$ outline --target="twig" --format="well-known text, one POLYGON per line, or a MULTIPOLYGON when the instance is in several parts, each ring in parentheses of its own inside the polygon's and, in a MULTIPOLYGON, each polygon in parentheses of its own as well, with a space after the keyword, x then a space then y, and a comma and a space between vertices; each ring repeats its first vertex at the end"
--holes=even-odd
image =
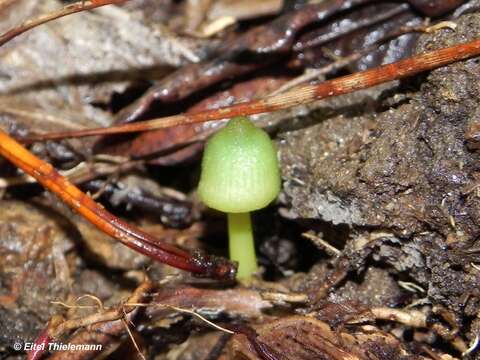
POLYGON ((418 292, 422 293, 426 293, 425 289, 424 289, 420 286, 412 282, 398 281, 399 286, 400 286, 408 291, 415 293, 418 292))
POLYGON ((322 248, 328 253, 328 255, 334 256, 338 257, 341 256, 342 252, 318 236, 309 232, 307 232, 302 234, 302 236, 312 241, 317 247, 322 248))
POLYGON ((283 304, 287 303, 298 304, 303 304, 308 302, 308 295, 300 293, 289 293, 269 292, 262 292, 261 294, 262 298, 276 304, 283 304))
POLYGON ((121 3, 129 0, 86 0, 84 1, 78 1, 72 4, 67 5, 61 9, 30 19, 0 35, 0 47, 14 38, 33 28, 59 18, 72 14, 96 8, 107 5, 121 3))
POLYGON ((169 305, 166 306, 168 307, 179 312, 187 313, 196 317, 207 324, 216 329, 231 335, 235 333, 234 332, 225 328, 222 327, 210 321, 201 315, 194 311, 193 310, 185 309, 169 305))
POLYGON ((376 308, 372 308, 371 311, 374 315, 376 319, 380 319, 385 320, 394 321, 410 326, 420 328, 420 327, 427 328, 427 316, 420 311, 416 310, 409 310, 407 311, 399 309, 387 308, 380 307, 376 308))
MULTIPOLYGON (((73 330, 87 326, 95 327, 97 325, 107 322, 121 319, 124 317, 135 316, 137 308, 135 307, 126 307, 123 305, 119 307, 101 312, 79 319, 73 319, 65 321, 61 321, 54 317, 52 319, 36 340, 32 351, 28 352, 27 357, 28 360, 36 360, 40 359, 48 348, 49 347, 44 345, 50 342, 73 330)), ((153 284, 147 277, 143 282, 132 294, 127 301, 134 303, 142 301, 154 288, 153 284)))
POLYGON ((452 30, 456 30, 456 24, 450 21, 445 21, 432 25, 426 24, 423 26, 408 26, 399 28, 374 42, 367 47, 342 58, 338 59, 327 65, 317 69, 313 69, 295 78, 283 85, 278 89, 274 91, 271 95, 276 95, 284 92, 294 87, 312 80, 321 78, 320 76, 328 74, 343 68, 357 61, 368 54, 377 50, 382 44, 404 35, 416 32, 423 33, 430 33, 447 28, 452 30))
POLYGON ((145 280, 134 292, 130 297, 125 304, 122 304, 116 308, 103 311, 92 315, 77 319, 72 319, 61 323, 50 331, 49 334, 51 338, 58 338, 62 335, 72 330, 102 322, 117 320, 123 318, 133 311, 136 310, 137 306, 129 304, 136 304, 150 292, 155 287, 149 280, 145 280))
POLYGON ((476 351, 478 346, 480 343, 480 336, 477 334, 475 338, 467 350, 466 350, 462 353, 462 357, 465 357, 476 351))
MULTIPOLYGON (((235 334, 236 332, 220 326, 209 320, 194 310, 165 303, 153 302, 138 302, 142 298, 146 298, 156 294, 151 293, 152 288, 152 284, 148 283, 137 289, 127 302, 123 303, 115 308, 102 311, 92 315, 82 318, 69 320, 61 323, 55 326, 51 326, 48 332, 49 339, 57 338, 67 333, 82 327, 97 325, 114 321, 121 320, 137 351, 141 354, 141 350, 135 340, 132 332, 130 328, 129 323, 133 326, 131 313, 138 308, 156 308, 167 309, 182 313, 188 314, 198 318, 203 322, 215 329, 223 332, 229 335, 235 334)), ((70 305, 59 302, 55 302, 69 308, 83 308, 83 305, 70 305)))
POLYGON ((119 125, 106 128, 101 128, 51 133, 29 137, 22 140, 26 142, 88 136, 136 132, 152 130, 229 118, 240 115, 248 115, 271 112, 292 107, 335 96, 346 94, 394 80, 398 80, 453 63, 480 55, 480 39, 470 42, 421 54, 393 63, 381 66, 365 71, 327 81, 317 85, 304 85, 296 87, 287 92, 258 100, 239 103, 226 107, 194 113, 182 114, 141 122, 119 125))
POLYGON ((104 310, 104 305, 103 303, 97 296, 89 294, 84 294, 76 299, 76 303, 77 302, 84 298, 88 298, 93 300, 98 304, 98 308, 101 310, 104 310))
MULTIPOLYGON (((80 184, 104 176, 109 176, 116 173, 121 173, 138 168, 143 164, 144 160, 130 160, 126 157, 122 157, 123 162, 115 163, 108 162, 101 160, 98 156, 94 156, 88 161, 83 161, 79 163, 71 169, 58 171, 59 173, 67 178, 71 182, 75 184, 80 184)), ((15 176, 0 178, 0 189, 15 186, 35 183, 37 181, 34 178, 25 174, 19 174, 15 176)))
POLYGON ((46 188, 61 198, 64 202, 103 232, 120 241, 127 246, 160 262, 200 275, 222 279, 233 279, 235 275, 236 265, 223 259, 208 256, 198 253, 192 254, 187 251, 161 241, 149 234, 121 220, 103 208, 60 174, 49 164, 38 158, 0 129, 0 154, 35 179, 46 188))
POLYGON ((89 309, 98 308, 98 306, 92 305, 79 305, 75 304, 75 305, 68 304, 64 302, 60 301, 51 301, 50 303, 54 305, 59 305, 65 308, 72 309, 89 309))
POLYGON ((439 323, 429 324, 427 317, 423 312, 415 310, 407 310, 378 307, 380 308, 372 308, 371 311, 374 315, 376 319, 380 319, 399 322, 406 325, 418 328, 429 328, 439 335, 457 349, 458 351, 463 352, 467 351, 467 347, 463 339, 459 337, 456 330, 450 331, 443 325, 439 323))
POLYGON ((143 360, 146 360, 145 356, 144 356, 139 347, 133 335, 125 318, 122 318, 122 321, 131 340, 135 348, 140 356, 143 360))

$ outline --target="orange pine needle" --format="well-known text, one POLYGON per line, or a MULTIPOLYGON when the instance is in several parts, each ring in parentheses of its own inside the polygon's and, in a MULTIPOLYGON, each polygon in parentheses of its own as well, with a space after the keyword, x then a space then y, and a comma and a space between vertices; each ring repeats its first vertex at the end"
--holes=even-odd
POLYGON ((147 131, 183 125, 223 119, 241 115, 249 115, 276 111, 330 97, 344 94, 367 88, 387 82, 404 78, 447 65, 451 63, 480 55, 480 39, 471 42, 429 52, 415 56, 393 63, 338 78, 315 85, 304 85, 293 88, 287 92, 255 101, 239 103, 226 107, 194 113, 182 114, 140 122, 120 125, 104 128, 99 128, 74 131, 58 132, 29 137, 21 140, 26 142, 39 141, 96 135, 101 135, 147 131))
POLYGON ((163 263, 201 275, 219 278, 233 278, 235 274, 235 265, 223 259, 219 259, 198 254, 192 255, 187 251, 161 241, 133 226, 119 219, 99 205, 59 173, 49 164, 38 158, 0 129, 0 155, 6 158, 16 166, 34 178, 47 189, 59 196, 64 202, 98 228, 107 234, 119 240, 126 245, 135 250, 163 263))

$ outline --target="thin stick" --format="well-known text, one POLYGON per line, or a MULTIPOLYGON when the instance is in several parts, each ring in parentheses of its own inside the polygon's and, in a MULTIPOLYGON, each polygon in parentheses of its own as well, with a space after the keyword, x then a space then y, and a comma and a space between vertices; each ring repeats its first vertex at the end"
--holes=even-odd
POLYGON ((206 323, 212 327, 220 331, 222 331, 229 334, 234 334, 234 332, 225 328, 222 327, 210 321, 201 315, 194 311, 193 310, 185 309, 173 306, 168 306, 172 309, 181 312, 187 313, 192 315, 196 317, 202 321, 206 323))
POLYGON ((145 356, 144 356, 139 347, 133 335, 125 318, 123 318, 122 321, 132 342, 140 357, 144 360, 146 360, 145 356))
POLYGON ((337 257, 341 256, 342 252, 317 235, 307 232, 302 234, 302 236, 312 241, 317 247, 321 247, 330 255, 336 256, 337 257))
POLYGON ((92 305, 71 305, 61 301, 51 301, 50 303, 54 305, 59 305, 66 308, 71 309, 91 309, 93 308, 98 309, 98 306, 92 305))
POLYGON ((288 108, 326 98, 345 94, 364 89, 387 82, 408 77, 453 63, 480 55, 480 39, 470 42, 421 54, 393 63, 381 66, 365 71, 327 81, 317 85, 303 85, 296 87, 285 93, 275 95, 259 100, 239 103, 226 107, 194 113, 182 114, 141 122, 119 125, 106 128, 101 128, 51 133, 30 137, 22 140, 28 142, 77 137, 146 131, 223 119, 241 115, 249 115, 270 112, 288 108))
POLYGON ((113 4, 124 2, 128 0, 86 0, 82 1, 78 1, 53 12, 41 15, 35 18, 30 19, 0 35, 0 47, 14 38, 33 28, 51 21, 65 16, 83 11, 89 10, 103 6, 113 4))
POLYGON ((405 26, 388 33, 383 37, 374 42, 367 47, 335 61, 323 67, 316 69, 310 69, 311 71, 300 76, 288 82, 272 93, 271 95, 276 95, 284 92, 294 87, 312 80, 321 78, 320 76, 328 74, 352 64, 361 58, 377 50, 382 45, 398 37, 416 32, 419 33, 431 33, 446 28, 453 30, 456 30, 456 24, 449 21, 444 21, 433 25, 413 26, 405 26))
POLYGON ((64 202, 98 228, 105 233, 117 239, 129 247, 158 261, 193 273, 220 278, 230 278, 234 276, 235 270, 235 265, 222 259, 220 260, 208 257, 194 256, 187 251, 161 241, 149 234, 121 220, 103 208, 70 182, 50 165, 34 155, 0 129, 0 154, 35 179, 47 189, 59 196, 64 202))
MULTIPOLYGON (((123 304, 122 306, 107 310, 79 319, 72 319, 64 321, 57 317, 53 317, 45 329, 43 330, 35 341, 33 350, 27 352, 27 360, 39 360, 48 348, 47 344, 53 340, 57 339, 72 330, 87 326, 93 326, 100 323, 118 320, 125 317, 130 318, 136 314, 136 307, 129 307, 127 310, 123 304)), ((127 302, 137 303, 142 301, 154 288, 153 284, 147 277, 142 283, 132 294, 127 300, 127 302)), ((71 306, 57 301, 60 305, 69 307, 71 306)))
POLYGON ((97 306, 100 310, 104 310, 104 305, 103 303, 97 296, 89 294, 84 294, 76 299, 75 302, 79 302, 81 300, 85 298, 88 298, 93 300, 98 304, 97 306))
POLYGON ((462 357, 465 357, 469 355, 475 351, 480 343, 480 336, 477 334, 475 338, 467 350, 466 350, 462 353, 462 357))

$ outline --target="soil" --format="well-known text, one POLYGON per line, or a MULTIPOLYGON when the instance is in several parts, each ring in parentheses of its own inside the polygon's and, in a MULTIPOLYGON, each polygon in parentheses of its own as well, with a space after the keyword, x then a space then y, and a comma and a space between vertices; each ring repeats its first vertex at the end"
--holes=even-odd
MULTIPOLYGON (((476 295, 480 279, 478 272, 471 264, 476 256, 474 251, 479 233, 479 211, 480 201, 474 188, 477 182, 479 153, 467 144, 466 133, 478 117, 480 68, 478 60, 474 59, 435 70, 423 78, 396 86, 380 94, 369 91, 357 96, 353 104, 350 98, 323 103, 314 118, 318 124, 299 130, 281 133, 280 147, 285 185, 285 205, 291 218, 320 220, 338 226, 347 225, 349 230, 342 239, 330 239, 343 246, 343 251, 350 254, 353 269, 359 274, 370 266, 387 267, 396 277, 415 282, 425 289, 425 295, 463 317, 465 308, 473 310, 470 316, 478 312, 478 299, 476 295), (325 119, 323 108, 335 114, 325 119)), ((480 15, 472 14, 460 18, 457 31, 442 31, 432 35, 423 35, 416 50, 418 53, 477 38, 480 34, 480 15)))

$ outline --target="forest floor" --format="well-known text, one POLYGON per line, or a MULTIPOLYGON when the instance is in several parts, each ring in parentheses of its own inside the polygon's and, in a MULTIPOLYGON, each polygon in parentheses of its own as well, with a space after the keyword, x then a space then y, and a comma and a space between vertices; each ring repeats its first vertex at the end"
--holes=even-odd
MULTIPOLYGON (((1 158, 0 167, 0 358, 5 359, 25 358, 25 352, 13 348, 15 343, 32 344, 46 326, 59 325, 55 342, 66 344, 101 344, 102 351, 51 351, 51 359, 142 359, 189 360, 240 359, 479 359, 480 315, 480 60, 476 58, 442 67, 419 76, 285 110, 251 117, 269 132, 278 146, 283 186, 277 202, 252 215, 261 271, 255 279, 235 284, 199 278, 155 262, 105 235, 1 158)), ((140 120, 183 112, 213 108, 268 95, 312 67, 321 68, 348 55, 341 40, 319 56, 320 47, 299 56, 284 55, 267 69, 258 67, 256 62, 234 66, 215 52, 219 49, 235 50, 237 34, 267 23, 263 40, 277 36, 282 22, 268 28, 270 22, 294 13, 293 7, 281 15, 282 1, 267 1, 257 9, 248 1, 131 1, 65 17, 32 30, 0 48, 0 128, 16 137, 61 130, 71 131, 130 121, 135 106, 156 86, 157 97, 140 116, 140 120), (207 33, 209 23, 221 26, 215 33, 207 33)), ((57 168, 116 215, 170 244, 227 257, 226 218, 201 204, 196 194, 203 141, 222 121, 196 126, 185 126, 136 135, 78 138, 30 144, 28 149, 57 168)), ((474 0, 469 11, 453 20, 457 28, 406 36, 326 77, 350 73, 389 59, 427 52, 480 38, 480 13, 474 0)), ((27 18, 62 6, 63 2, 23 0, 18 2, 0 1, 0 33, 27 18)), ((417 24, 425 19, 405 7, 381 26, 399 26, 395 21, 417 24)), ((359 21, 377 5, 366 3, 342 15, 359 21)), ((327 30, 307 24, 299 37, 319 29, 322 37, 327 30)), ((362 39, 382 31, 379 27, 363 31, 362 39)), ((398 8, 400 1, 377 10, 384 13, 398 8)), ((362 41, 347 39, 349 46, 361 48, 362 41)))

